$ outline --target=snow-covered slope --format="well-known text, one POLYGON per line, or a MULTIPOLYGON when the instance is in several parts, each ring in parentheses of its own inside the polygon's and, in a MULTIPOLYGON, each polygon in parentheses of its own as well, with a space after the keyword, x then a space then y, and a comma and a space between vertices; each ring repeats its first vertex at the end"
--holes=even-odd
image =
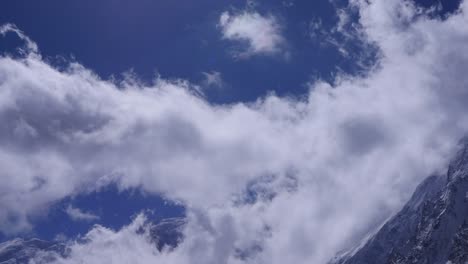
POLYGON ((428 177, 415 191, 412 197, 400 212, 393 217, 373 236, 358 250, 354 250, 347 254, 342 254, 330 263, 343 264, 405 263, 422 263, 426 264, 467 263, 468 259, 468 140, 464 139, 461 144, 461 148, 450 164, 446 175, 428 177))

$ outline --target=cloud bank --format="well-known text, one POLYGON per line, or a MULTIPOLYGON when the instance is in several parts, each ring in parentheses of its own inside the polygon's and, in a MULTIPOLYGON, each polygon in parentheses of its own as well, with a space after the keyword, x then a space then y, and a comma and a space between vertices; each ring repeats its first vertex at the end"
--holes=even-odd
MULTIPOLYGON (((306 98, 299 100, 269 95, 249 104, 213 105, 196 95, 188 82, 156 79, 152 85, 144 86, 130 81, 117 84, 100 78, 81 65, 73 64, 62 72, 48 64, 33 52, 23 58, 0 57, 0 165, 2 169, 0 191, 0 230, 6 234, 31 229, 30 218, 63 197, 113 183, 122 188, 136 187, 182 202, 187 206, 188 222, 184 232, 185 240, 174 251, 155 252, 143 234, 132 231, 145 224, 139 217, 130 226, 117 231, 98 226, 90 231, 85 242, 70 244, 71 255, 57 263, 138 263, 158 262, 173 263, 326 263, 337 251, 352 245, 399 208, 419 181, 443 168, 458 139, 467 132, 468 66, 468 1, 463 1, 458 12, 443 20, 430 18, 406 1, 392 0, 352 1, 351 6, 359 11, 360 34, 379 49, 380 55, 375 67, 365 77, 339 76, 332 85, 319 81, 312 84, 306 98)), ((220 24, 230 25, 236 19, 227 14, 220 24)))

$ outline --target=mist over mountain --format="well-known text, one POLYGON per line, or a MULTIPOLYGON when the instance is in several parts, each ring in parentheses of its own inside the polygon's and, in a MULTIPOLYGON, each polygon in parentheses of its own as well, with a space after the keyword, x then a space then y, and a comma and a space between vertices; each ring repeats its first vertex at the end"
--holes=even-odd
POLYGON ((332 263, 426 263, 466 263, 468 259, 467 235, 468 229, 468 142, 466 138, 461 144, 460 150, 451 161, 446 174, 430 176, 419 185, 410 199, 405 205, 402 210, 385 223, 376 233, 371 235, 363 244, 337 257, 332 263))

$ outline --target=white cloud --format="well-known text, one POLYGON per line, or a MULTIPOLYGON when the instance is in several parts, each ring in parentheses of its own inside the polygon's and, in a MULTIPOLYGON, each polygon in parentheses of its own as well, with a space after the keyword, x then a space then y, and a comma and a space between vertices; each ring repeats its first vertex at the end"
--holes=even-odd
POLYGON ((65 210, 65 211, 70 218, 75 221, 94 221, 99 219, 99 217, 98 216, 88 212, 85 212, 78 208, 74 208, 73 206, 69 205, 65 210))
POLYGON ((235 51, 234 54, 237 57, 249 57, 256 54, 271 55, 285 54, 285 40, 281 34, 281 26, 275 17, 271 15, 265 16, 253 11, 245 11, 240 13, 232 14, 226 11, 222 13, 219 19, 219 25, 221 29, 223 38, 229 40, 239 42, 244 45, 240 50, 235 51))
POLYGON ((173 251, 160 254, 144 243, 144 236, 136 237, 130 228, 114 231, 99 227, 92 230, 88 243, 71 245, 72 255, 63 263, 102 263, 104 257, 121 264, 136 258, 136 254, 165 263, 261 263, 324 263, 337 251, 355 242, 400 207, 423 178, 443 167, 457 140, 468 131, 468 77, 465 72, 468 67, 468 1, 463 1, 461 11, 445 20, 431 20, 400 0, 352 2, 360 11, 361 34, 380 49, 381 54, 376 67, 365 76, 339 76, 333 85, 320 82, 312 84, 307 99, 298 100, 270 95, 251 104, 213 105, 192 93, 188 82, 158 80, 148 88, 132 81, 119 85, 100 79, 80 65, 72 65, 67 71, 59 71, 35 56, 22 59, 0 58, 0 160, 2 183, 0 187, 0 231, 13 232, 30 228, 28 218, 65 196, 111 182, 116 182, 121 188, 140 187, 149 192, 161 193, 170 199, 178 200, 187 205, 189 218, 183 243, 173 251), (245 196, 247 186, 258 195, 245 196), (35 133, 15 133, 18 129, 35 133))

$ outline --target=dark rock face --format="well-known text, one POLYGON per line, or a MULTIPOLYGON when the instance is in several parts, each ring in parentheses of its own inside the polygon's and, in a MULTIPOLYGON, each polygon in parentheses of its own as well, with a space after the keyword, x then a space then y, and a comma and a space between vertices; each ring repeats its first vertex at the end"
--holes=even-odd
POLYGON ((331 261, 331 263, 340 264, 402 263, 429 264, 464 263, 468 261, 468 140, 462 140, 461 148, 450 164, 446 175, 440 176, 431 176, 418 186, 412 197, 400 212, 393 217, 372 237, 365 243, 363 247, 350 253, 344 254, 331 261))
MULTIPOLYGON (((59 256, 66 258, 69 253, 69 249, 67 248, 66 244, 58 242, 53 242, 36 239, 31 239, 27 240, 19 238, 20 239, 14 239, 0 244, 0 264, 28 264, 31 259, 35 259, 36 264, 50 263, 59 256)), ((151 226, 150 230, 151 240, 159 251, 165 249, 170 250, 176 247, 183 239, 183 228, 186 223, 186 219, 182 218, 169 218, 163 220, 157 224, 151 226)))
POLYGON ((468 222, 465 222, 457 233, 455 237, 454 236, 453 244, 451 248, 449 256, 449 260, 453 263, 467 263, 468 261, 468 222))

